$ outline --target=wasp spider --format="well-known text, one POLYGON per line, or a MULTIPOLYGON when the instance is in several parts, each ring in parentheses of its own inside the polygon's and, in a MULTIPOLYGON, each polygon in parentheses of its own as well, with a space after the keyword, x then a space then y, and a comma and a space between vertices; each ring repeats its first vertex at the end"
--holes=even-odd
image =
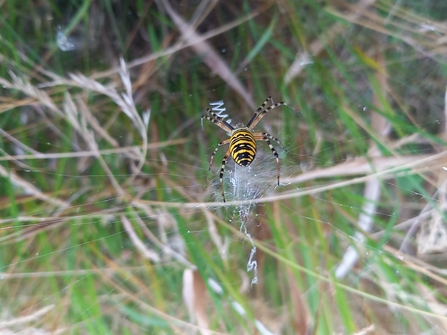
POLYGON ((256 155, 257 147, 256 141, 263 141, 267 143, 273 154, 276 158, 277 166, 277 180, 278 186, 280 179, 280 162, 277 152, 270 142, 272 140, 279 144, 285 150, 283 146, 278 139, 265 132, 253 132, 254 128, 269 111, 281 106, 287 106, 294 109, 284 102, 274 103, 270 95, 256 111, 245 127, 235 128, 221 117, 216 114, 210 108, 206 109, 209 115, 201 117, 212 122, 225 131, 230 137, 217 145, 211 156, 209 168, 211 170, 213 159, 221 145, 229 144, 229 147, 222 161, 220 172, 220 184, 223 200, 225 203, 225 196, 223 186, 223 177, 226 163, 230 155, 237 164, 244 167, 249 166, 254 160, 256 155), (266 108, 266 104, 270 101, 271 105, 266 108))

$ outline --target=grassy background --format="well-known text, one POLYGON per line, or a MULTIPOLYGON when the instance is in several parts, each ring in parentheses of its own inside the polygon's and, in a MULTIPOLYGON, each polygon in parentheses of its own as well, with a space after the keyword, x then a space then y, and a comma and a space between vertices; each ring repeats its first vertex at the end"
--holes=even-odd
POLYGON ((241 1, 219 2, 109 1, 6 1, 0 2, 0 334, 447 334, 445 190, 446 70, 447 5, 438 1, 241 1), (255 129, 277 136, 289 151, 281 161, 282 186, 275 188, 276 165, 266 144, 259 144, 259 156, 250 170, 242 170, 229 161, 225 185, 231 204, 221 204, 215 178, 226 148, 220 150, 209 173, 208 160, 216 144, 228 136, 208 121, 201 130, 200 119, 211 101, 222 100, 233 123, 246 123, 267 95, 296 107, 300 114, 283 107, 270 112, 255 129), (232 180, 241 180, 263 192, 255 197, 232 180), (255 259, 258 284, 250 285, 256 273, 246 268, 255 259))

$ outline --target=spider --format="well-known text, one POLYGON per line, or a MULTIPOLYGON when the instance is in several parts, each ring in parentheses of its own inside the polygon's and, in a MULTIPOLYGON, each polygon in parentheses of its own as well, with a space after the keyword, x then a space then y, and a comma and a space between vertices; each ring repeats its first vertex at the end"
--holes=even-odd
POLYGON ((210 158, 209 170, 211 170, 214 157, 218 150, 222 145, 229 144, 229 147, 223 158, 220 173, 220 187, 222 192, 223 202, 226 202, 223 186, 223 177, 226 163, 230 155, 237 164, 244 167, 249 166, 254 160, 256 155, 257 147, 256 141, 263 141, 267 143, 273 154, 276 158, 277 166, 277 183, 280 184, 280 163, 278 153, 269 140, 272 140, 279 144, 285 150, 286 150, 279 140, 268 133, 262 132, 253 132, 254 128, 269 111, 281 106, 287 106, 295 110, 295 109, 284 102, 274 103, 272 97, 269 96, 256 111, 248 123, 243 127, 234 128, 231 124, 224 120, 224 117, 220 117, 209 108, 207 108, 208 116, 202 116, 202 120, 205 119, 212 122, 225 131, 230 137, 217 145, 210 158), (266 108, 266 104, 270 101, 271 105, 266 108))

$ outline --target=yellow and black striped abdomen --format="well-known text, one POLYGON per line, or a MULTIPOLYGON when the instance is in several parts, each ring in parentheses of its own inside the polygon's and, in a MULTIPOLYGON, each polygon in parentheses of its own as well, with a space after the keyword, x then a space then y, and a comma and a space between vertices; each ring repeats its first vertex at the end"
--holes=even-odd
POLYGON ((237 164, 241 166, 249 166, 253 161, 256 155, 256 141, 251 131, 245 128, 235 130, 230 139, 230 145, 229 147, 232 157, 237 164))

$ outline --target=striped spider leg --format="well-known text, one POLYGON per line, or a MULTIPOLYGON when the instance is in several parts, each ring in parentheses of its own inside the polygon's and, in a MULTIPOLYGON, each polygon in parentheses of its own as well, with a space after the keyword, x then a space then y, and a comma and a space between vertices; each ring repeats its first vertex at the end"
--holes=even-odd
POLYGON ((284 102, 280 102, 275 104, 271 96, 270 95, 256 111, 246 126, 248 129, 253 130, 256 126, 267 113, 272 110, 278 107, 282 106, 286 106, 296 111, 296 109, 284 102), (266 103, 270 101, 272 105, 266 108, 265 109, 266 103))
POLYGON ((279 187, 280 183, 280 163, 279 156, 276 150, 271 143, 270 140, 274 141, 281 146, 281 148, 287 152, 287 151, 278 139, 267 133, 263 132, 257 132, 253 134, 256 140, 257 141, 263 141, 267 143, 272 152, 276 159, 277 165, 277 184, 279 187))

